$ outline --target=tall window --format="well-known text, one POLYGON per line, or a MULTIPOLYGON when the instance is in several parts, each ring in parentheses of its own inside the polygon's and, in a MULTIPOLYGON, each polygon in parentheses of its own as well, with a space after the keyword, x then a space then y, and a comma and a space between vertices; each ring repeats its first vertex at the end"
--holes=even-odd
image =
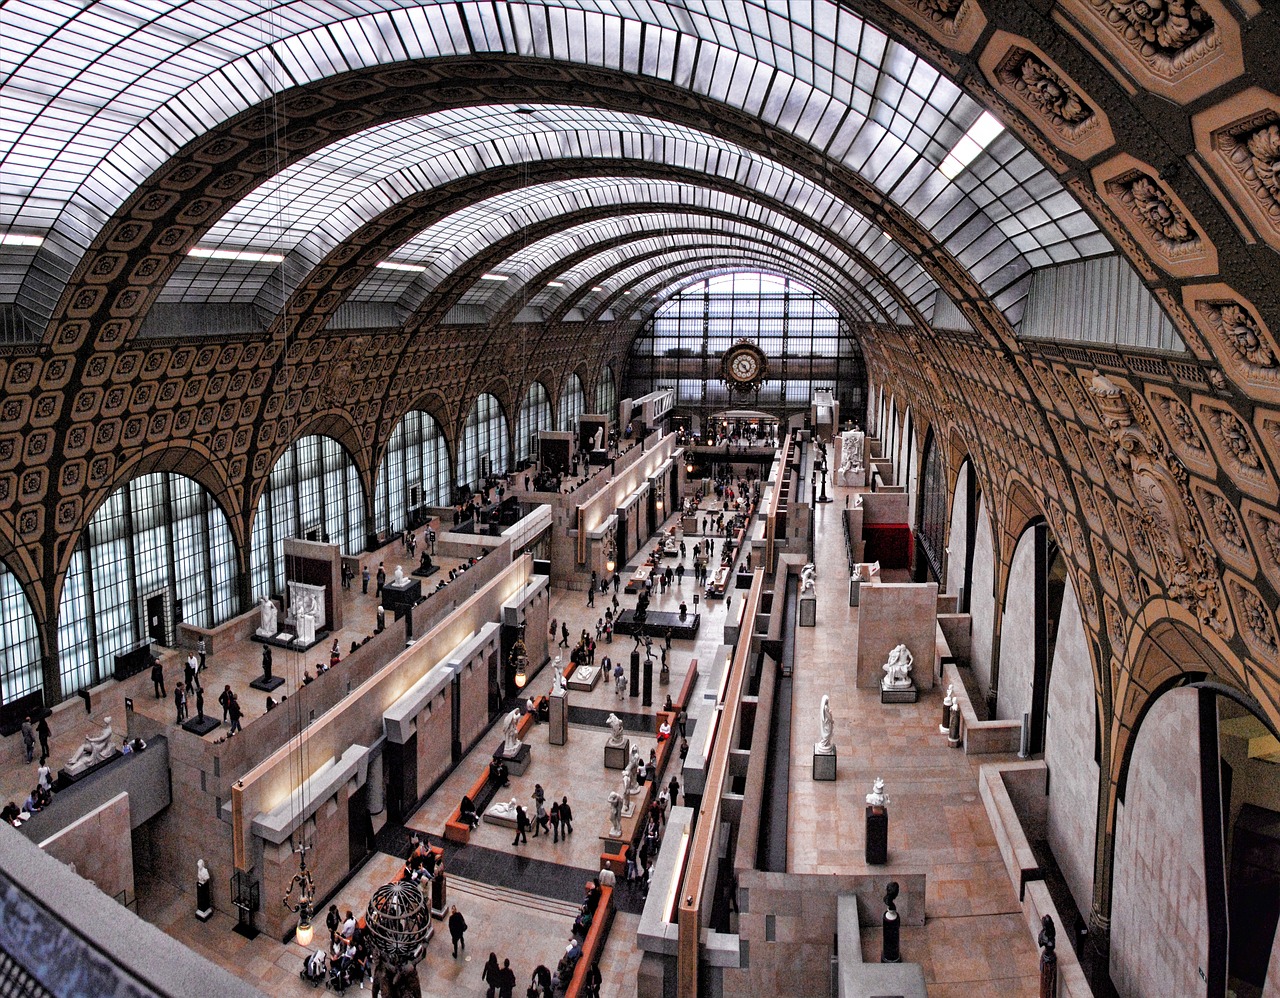
POLYGON ((566 378, 560 396, 558 410, 558 429, 562 431, 576 431, 579 417, 585 412, 585 398, 581 379, 574 373, 569 373, 566 378))
POLYGON ((486 475, 506 473, 509 461, 509 453, 506 418, 497 399, 489 393, 482 393, 478 397, 465 422, 459 447, 458 470, 458 485, 475 487, 486 475))
POLYGON ((604 366, 600 373, 596 394, 596 403, 595 412, 609 416, 610 424, 616 422, 617 392, 613 372, 609 366, 604 366))
POLYGON ((408 510, 414 505, 450 505, 449 464, 447 444, 438 422, 431 414, 420 410, 409 410, 393 431, 380 468, 374 506, 376 527, 382 533, 400 532, 407 526, 408 510))
POLYGON ((919 490, 920 509, 918 539, 936 581, 944 582, 943 562, 949 507, 947 492, 947 480, 939 446, 931 429, 926 442, 923 480, 919 490))
POLYGON ((0 632, 5 638, 0 643, 0 700, 7 703, 42 688, 41 652, 35 618, 17 579, 0 561, 0 632))
POLYGON ((862 352, 851 327, 823 297, 795 280, 767 274, 743 272, 719 276, 690 285, 660 307, 635 338, 629 366, 628 393, 636 398, 662 387, 675 388, 677 407, 706 416, 725 409, 750 408, 786 415, 807 409, 816 388, 832 388, 846 418, 860 418, 865 408, 867 377, 862 352), (758 345, 768 358, 767 377, 758 391, 746 395, 731 391, 721 379, 720 360, 727 349, 742 338, 758 345))
POLYGON ((166 609, 174 621, 211 628, 237 614, 236 559, 232 536, 225 514, 206 490, 193 480, 170 472, 141 476, 114 492, 97 511, 72 554, 59 608, 58 635, 61 687, 64 696, 102 681, 113 671, 115 655, 152 634, 146 620, 147 604, 166 609))
POLYGON ((539 430, 550 430, 552 426, 552 415, 547 389, 539 382, 535 380, 530 387, 522 404, 517 418, 515 438, 515 457, 517 461, 527 459, 535 454, 534 434, 539 430))
POLYGON ((254 599, 285 589, 283 540, 290 537, 332 541, 348 554, 362 551, 364 543, 364 498, 355 464, 341 444, 329 437, 313 435, 299 439, 276 461, 259 502, 252 529, 251 580, 254 599))

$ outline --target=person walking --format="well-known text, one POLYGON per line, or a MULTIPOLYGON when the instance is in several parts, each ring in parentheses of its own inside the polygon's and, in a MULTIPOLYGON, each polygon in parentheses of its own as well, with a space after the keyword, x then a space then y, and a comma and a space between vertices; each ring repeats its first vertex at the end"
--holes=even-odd
POLYGON ((51 732, 46 718, 42 716, 37 723, 36 730, 39 740, 41 748, 41 764, 45 762, 50 754, 49 744, 49 740, 51 732))
POLYGON ((364 595, 368 595, 368 588, 370 580, 370 573, 367 564, 362 565, 361 576, 362 574, 362 592, 364 595))
POLYGON ((223 689, 218 698, 218 702, 222 709, 222 721, 225 723, 228 719, 231 701, 234 695, 229 684, 225 684, 223 689))
POLYGON ((501 977, 501 970, 495 953, 491 952, 482 971, 482 981, 488 985, 486 998, 495 998, 496 990, 500 983, 501 977))
POLYGON ((540 829, 545 830, 547 818, 545 807, 545 792, 540 784, 536 784, 531 796, 534 803, 534 812, 532 821, 534 838, 538 838, 540 829))
POLYGON ((21 734, 24 746, 26 761, 28 764, 32 762, 34 755, 35 737, 34 728, 30 716, 26 716, 22 722, 21 727, 21 734))
POLYGON ((230 729, 229 734, 233 734, 241 730, 242 711, 237 699, 233 692, 230 696, 229 714, 230 716, 230 729))
POLYGON ((561 622, 561 639, 557 647, 568 648, 569 631, 566 622, 561 622))
POLYGON ((572 825, 573 815, 569 804, 567 800, 567 796, 563 796, 560 805, 560 818, 564 837, 571 834, 573 830, 572 825))
POLYGON ((532 973, 530 993, 536 993, 535 988, 541 991, 541 998, 553 998, 552 979, 551 971, 544 965, 539 964, 532 973))
POLYGON ((201 636, 198 642, 197 651, 199 658, 199 671, 204 671, 207 666, 207 657, 206 659, 207 649, 205 637, 201 636))
POLYGON ((498 998, 514 998, 514 989, 517 983, 515 973, 510 967, 510 963, 509 959, 504 959, 502 968, 499 973, 498 994, 498 998))
POLYGON ((549 813, 549 822, 553 836, 553 844, 559 843, 560 815, 560 806, 559 802, 553 800, 549 813))
POLYGON ((381 599, 383 593, 386 577, 386 573, 384 563, 380 561, 376 575, 376 597, 381 599))
POLYGON ((526 811, 523 806, 517 804, 516 830, 513 842, 513 846, 518 846, 523 839, 526 845, 528 841, 527 832, 530 822, 526 811))
POLYGON ((468 927, 463 916, 455 905, 451 907, 448 922, 453 948, 453 956, 457 958, 459 944, 465 951, 465 933, 468 927))
POLYGON ((176 718, 176 723, 180 723, 187 718, 187 711, 185 689, 182 684, 178 684, 175 688, 174 698, 177 717, 176 718))
POLYGON ((159 659, 153 656, 152 660, 151 677, 155 694, 155 698, 162 699, 166 696, 163 667, 159 659))
POLYGON ((602 976, 597 962, 593 962, 585 978, 584 983, 586 998, 600 998, 600 988, 602 984, 602 976))
POLYGON ((587 606, 594 609, 595 601, 596 590, 594 584, 588 589, 587 606))

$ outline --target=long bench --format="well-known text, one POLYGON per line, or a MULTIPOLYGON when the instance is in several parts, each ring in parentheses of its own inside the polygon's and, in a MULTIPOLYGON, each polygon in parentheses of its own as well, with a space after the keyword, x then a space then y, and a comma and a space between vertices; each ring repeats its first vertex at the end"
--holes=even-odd
MULTIPOLYGON (((475 805, 477 814, 482 814, 496 788, 492 785, 490 766, 486 764, 485 769, 467 793, 475 805)), ((443 836, 447 840, 463 845, 469 844, 471 827, 460 818, 460 801, 446 821, 443 836)), ((517 724, 517 737, 522 739, 536 722, 537 713, 542 709, 547 698, 542 695, 534 700, 534 711, 524 715, 517 724)))
POLYGON ((592 923, 583 941, 581 955, 575 966, 573 974, 565 991, 565 998, 581 998, 585 993, 585 981, 589 969, 601 956, 614 913, 612 901, 613 887, 603 886, 592 923))

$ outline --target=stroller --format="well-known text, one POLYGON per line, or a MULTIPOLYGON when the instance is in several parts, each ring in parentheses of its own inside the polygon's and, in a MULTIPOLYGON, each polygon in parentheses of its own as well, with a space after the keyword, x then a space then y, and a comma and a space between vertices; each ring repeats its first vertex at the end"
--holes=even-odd
POLYGON ((317 949, 314 953, 304 959, 303 968, 300 972, 300 978, 309 983, 315 988, 327 983, 327 972, 325 952, 321 949, 317 949))

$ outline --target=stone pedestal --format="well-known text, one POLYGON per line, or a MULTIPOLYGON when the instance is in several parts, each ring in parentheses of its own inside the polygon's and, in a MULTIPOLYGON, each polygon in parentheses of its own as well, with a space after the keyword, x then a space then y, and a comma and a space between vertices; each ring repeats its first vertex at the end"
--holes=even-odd
POLYGON ((585 692, 592 692, 601 679, 601 669, 597 666, 578 666, 566 681, 566 685, 569 690, 585 692))
POLYGON ((913 683, 903 687, 895 686, 890 686, 882 684, 880 700, 882 704, 916 703, 918 699, 918 691, 913 683))
POLYGON ((897 911, 887 911, 882 918, 883 931, 881 961, 883 963, 901 963, 900 944, 900 919, 897 911))
POLYGON ((431 915, 437 919, 444 919, 448 909, 448 892, 446 874, 441 870, 431 881, 430 895, 431 915))
POLYGON ((219 727, 221 722, 217 719, 207 713, 202 720, 197 716, 193 716, 182 724, 183 729, 201 736, 205 735, 219 727))
POLYGON ((264 675, 250 682, 250 687, 257 690, 268 693, 273 691, 285 682, 281 677, 273 676, 269 679, 264 675))
POLYGON ((816 626, 816 596, 811 593, 800 596, 799 602, 798 625, 804 627, 812 627, 816 626))
POLYGON ((563 692, 550 694, 549 704, 548 743, 552 745, 565 745, 567 740, 567 713, 568 709, 567 694, 563 692))
POLYGON ((886 807, 866 805, 865 827, 866 835, 865 862, 869 865, 883 865, 887 863, 888 814, 886 807))
POLYGON ((950 730, 952 705, 944 702, 942 709, 942 722, 939 726, 939 733, 948 734, 950 730))
POLYGON ((213 908, 211 900, 211 890, 210 885, 207 881, 203 883, 197 883, 196 917, 202 922, 206 921, 213 915, 213 908))
POLYGON ((640 695, 640 656, 638 650, 633 650, 630 654, 630 670, 628 692, 630 697, 635 698, 640 695))
POLYGON ((625 737, 621 746, 604 745, 604 764, 606 768, 617 770, 626 769, 630 754, 630 739, 625 737))
POLYGON ((958 705, 952 707, 950 718, 950 726, 948 734, 948 743, 949 747, 956 748, 961 745, 961 714, 958 705))
POLYGON ((859 606, 860 600, 860 590, 862 583, 860 579, 855 578, 851 578, 849 582, 849 606, 854 607, 859 606))
POLYGON ((529 764, 531 752, 530 747, 527 743, 522 743, 514 756, 505 755, 501 744, 493 755, 494 762, 502 762, 506 764, 510 775, 518 776, 523 775, 529 764))
POLYGON ((818 781, 835 781, 837 770, 837 756, 834 751, 827 753, 819 752, 815 745, 813 756, 813 780, 818 781))

